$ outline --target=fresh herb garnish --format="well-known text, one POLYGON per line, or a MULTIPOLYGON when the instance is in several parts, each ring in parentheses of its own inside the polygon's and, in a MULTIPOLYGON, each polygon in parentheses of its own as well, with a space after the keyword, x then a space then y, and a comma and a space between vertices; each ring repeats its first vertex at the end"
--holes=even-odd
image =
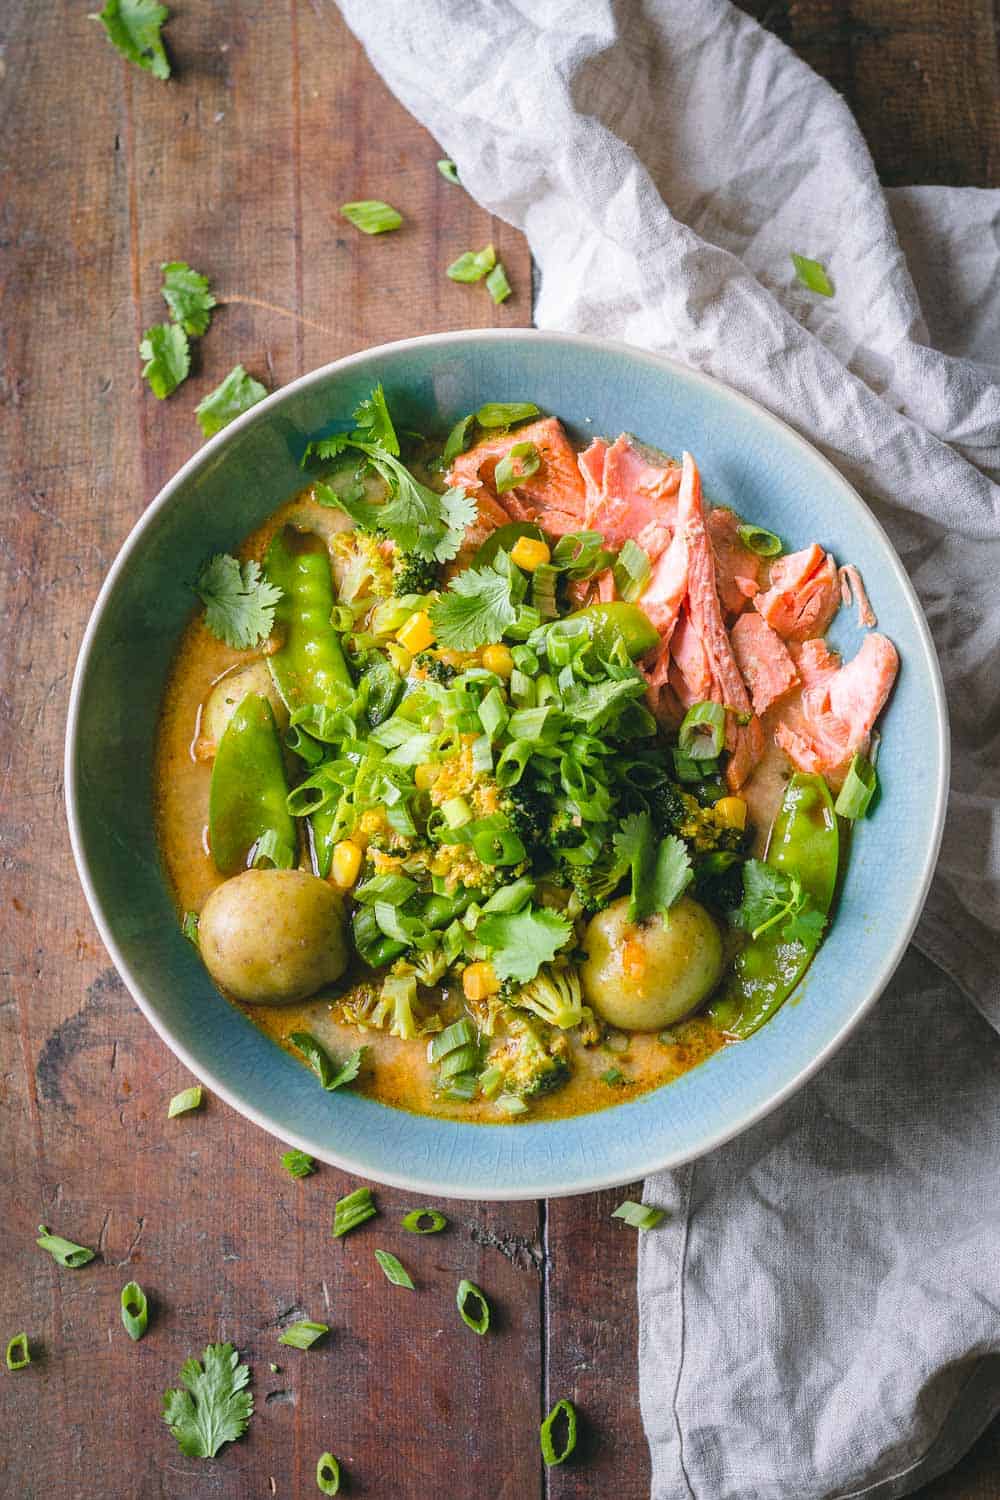
POLYGON ((441 464, 443 468, 449 467, 451 463, 467 449, 471 443, 472 431, 475 421, 475 415, 471 413, 459 419, 450 430, 442 451, 441 464))
POLYGON ((140 1341, 147 1330, 148 1322, 148 1299, 139 1284, 133 1280, 123 1287, 120 1297, 120 1302, 122 1321, 128 1335, 134 1341, 140 1341))
POLYGON ((367 234, 374 235, 398 229, 404 223, 401 214, 385 202, 378 200, 361 200, 343 204, 340 208, 341 214, 358 229, 367 234))
POLYGON ((190 368, 190 349, 187 336, 183 328, 177 323, 156 324, 146 330, 139 347, 139 355, 145 362, 141 373, 148 381, 153 394, 159 399, 165 399, 186 379, 190 368))
POLYGON ((199 425, 205 438, 215 435, 236 418, 264 399, 268 393, 264 385, 247 374, 242 364, 237 364, 217 387, 205 396, 195 409, 199 425))
POLYGON ((194 911, 188 910, 184 914, 181 924, 181 930, 184 936, 195 948, 199 948, 199 916, 194 911))
POLYGON ((798 280, 808 289, 826 297, 832 297, 835 290, 823 265, 818 261, 792 252, 791 256, 798 280))
POLYGON ((494 473, 494 484, 498 494, 502 494, 515 487, 538 471, 541 461, 541 457, 535 444, 526 441, 513 444, 507 453, 496 466, 494 473))
POLYGON ((207 1345, 202 1356, 203 1364, 193 1357, 185 1361, 178 1375, 184 1390, 168 1389, 163 1396, 163 1416, 184 1455, 191 1457, 213 1458, 224 1444, 240 1437, 246 1430, 254 1409, 253 1396, 246 1388, 250 1377, 249 1367, 239 1361, 239 1356, 231 1343, 207 1345))
POLYGON ((877 771, 871 761, 863 755, 855 754, 852 758, 845 780, 836 800, 834 808, 836 814, 853 822, 865 816, 878 787, 877 771))
POLYGON ((300 1179, 312 1174, 315 1169, 315 1160, 311 1155, 296 1149, 291 1149, 282 1155, 281 1160, 282 1167, 294 1178, 300 1179))
POLYGON ((540 415, 539 409, 534 403, 488 403, 482 406, 475 415, 479 425, 485 428, 501 428, 540 415))
POLYGON ((643 1231, 651 1229, 661 1222, 665 1215, 665 1210, 646 1205, 629 1200, 625 1200, 612 1214, 612 1218, 620 1219, 632 1227, 643 1231))
POLYGON ((631 869, 631 895, 628 916, 630 922, 640 922, 658 911, 665 917, 693 879, 689 852, 683 841, 675 835, 668 835, 657 842, 654 838, 651 817, 646 811, 630 815, 622 821, 614 837, 615 869, 631 869))
POLYGON ((755 940, 765 932, 777 926, 784 941, 797 941, 808 947, 816 944, 826 923, 825 914, 814 906, 797 877, 790 876, 780 869, 755 859, 749 859, 743 866, 743 902, 733 915, 737 925, 748 931, 755 940))
POLYGON ((333 1227, 332 1232, 334 1237, 340 1237, 350 1232, 378 1213, 372 1199, 371 1190, 367 1187, 363 1187, 338 1200, 335 1206, 333 1227))
POLYGON ((439 172, 446 181, 456 185, 460 185, 460 181, 456 165, 451 159, 441 159, 437 161, 437 168, 439 172))
POLYGON ((452 280, 463 283, 475 283, 482 279, 493 269, 496 263, 495 249, 491 243, 478 252, 466 251, 446 268, 446 275, 452 280))
POLYGON ((479 569, 468 567, 453 578, 446 593, 431 607, 430 615, 439 645, 452 649, 468 651, 500 641, 505 630, 514 623, 526 589, 525 579, 505 554, 499 554, 492 564, 479 569))
POLYGON ((281 589, 267 581, 262 575, 260 566, 254 559, 242 563, 228 554, 220 554, 211 558, 203 567, 194 585, 194 589, 206 606, 205 623, 210 632, 236 650, 255 647, 270 634, 274 620, 274 608, 283 595, 281 589))
POLYGON ((329 1452, 324 1452, 317 1461, 316 1474, 316 1482, 318 1490, 326 1496, 335 1496, 339 1493, 340 1483, 340 1468, 338 1460, 329 1452))
POLYGON ((339 1067, 322 1044, 308 1032, 290 1033, 289 1040, 305 1057, 310 1067, 316 1074, 325 1090, 331 1092, 355 1080, 359 1073, 368 1050, 365 1046, 355 1049, 339 1067))
POLYGON ((780 537, 764 528, 749 524, 740 524, 737 528, 738 535, 744 546, 757 555, 764 557, 777 557, 782 551, 782 543, 780 537))
POLYGON ((577 1438, 577 1417, 575 1408, 570 1401, 563 1399, 555 1404, 541 1425, 539 1431, 540 1446, 544 1463, 548 1468, 562 1464, 575 1450, 577 1438), (560 1450, 556 1450, 554 1440, 554 1431, 560 1420, 565 1421, 565 1434, 560 1450))
POLYGON ((439 1232, 447 1226, 447 1218, 437 1210, 426 1208, 410 1211, 402 1220, 402 1228, 409 1232, 417 1234, 430 1234, 439 1232), (428 1224, 424 1224, 423 1220, 430 1220, 428 1224))
POLYGON ((473 1282, 463 1278, 457 1287, 456 1300, 459 1313, 464 1323, 477 1334, 483 1335, 488 1331, 490 1324, 490 1305, 482 1292, 473 1282), (478 1306, 479 1312, 474 1310, 478 1306))
POLYGON ((189 336, 201 336, 207 331, 211 318, 211 311, 216 305, 216 300, 210 291, 208 277, 195 271, 183 261, 174 261, 161 264, 164 279, 161 293, 175 322, 179 323, 189 336))
POLYGON ((160 80, 168 79, 171 71, 160 33, 169 15, 167 7, 154 0, 106 0, 103 10, 88 17, 102 23, 111 42, 119 53, 127 60, 150 72, 160 80))
POLYGON ((168 1108, 168 1119, 184 1113, 199 1109, 202 1103, 203 1093, 201 1085, 197 1085, 188 1088, 178 1093, 171 1098, 168 1108))
POLYGON ((279 1337, 278 1342, 304 1351, 309 1349, 319 1340, 329 1333, 329 1326, 323 1323, 309 1320, 300 1320, 284 1329, 279 1337))
POLYGON ((494 304, 499 305, 511 295, 512 289, 510 285, 502 262, 498 261, 486 278, 485 284, 494 304))
POLYGON ((394 1285, 407 1289, 414 1290, 414 1284, 410 1276, 396 1256, 391 1253, 381 1249, 375 1249, 375 1257, 386 1277, 394 1285))
POLYGON ((21 1332, 13 1336, 7 1343, 5 1360, 7 1369, 13 1372, 27 1367, 31 1362, 31 1356, 26 1332, 21 1332))
POLYGON ((95 1252, 89 1248, 78 1245, 60 1236, 52 1234, 45 1225, 38 1225, 39 1237, 36 1242, 39 1247, 46 1251, 62 1266, 75 1269, 83 1266, 95 1259, 95 1252))
POLYGON ((491 913, 480 920, 476 930, 477 939, 491 950, 491 962, 498 977, 525 983, 535 978, 541 965, 551 962, 555 955, 572 937, 572 925, 567 918, 550 909, 531 905, 519 911, 510 913, 491 913))

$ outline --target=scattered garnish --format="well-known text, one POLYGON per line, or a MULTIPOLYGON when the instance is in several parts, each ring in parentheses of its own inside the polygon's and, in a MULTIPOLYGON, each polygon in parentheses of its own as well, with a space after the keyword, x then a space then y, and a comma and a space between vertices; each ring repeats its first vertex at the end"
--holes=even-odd
POLYGON ((154 0, 107 0, 102 12, 90 14, 89 18, 101 21, 112 44, 122 56, 162 80, 169 79, 170 65, 165 52, 160 32, 169 15, 168 8, 154 0))
POLYGON ((199 937, 198 933, 199 921, 198 914, 190 910, 185 912, 181 925, 181 929, 184 936, 197 949, 199 945, 199 937))
POLYGON ((361 1045, 338 1067, 324 1046, 308 1032, 290 1033, 289 1040, 305 1057, 309 1065, 316 1074, 325 1090, 332 1092, 356 1079, 364 1061, 368 1049, 361 1045))
POLYGON ((627 602, 635 602, 642 594, 650 577, 652 566, 649 554, 631 538, 627 538, 618 554, 613 570, 614 581, 618 596, 627 602))
POLYGON ((610 1087, 622 1085, 629 1081, 623 1073, 618 1068, 611 1068, 601 1075, 601 1081, 610 1087))
POLYGON ((498 305, 507 299, 511 294, 512 289, 510 285, 502 262, 498 261, 486 278, 486 286, 494 303, 498 305))
POLYGON ((818 261, 792 252, 791 257, 798 279, 806 288, 823 296, 833 297, 834 289, 824 266, 818 261))
POLYGON ((210 291, 208 277, 195 271, 184 261, 171 261, 160 265, 164 278, 161 294, 166 302, 173 318, 189 336, 201 336, 207 331, 211 318, 211 311, 216 305, 216 300, 210 291))
POLYGON ((762 557, 776 557, 782 552, 782 543, 780 538, 774 533, 764 528, 748 524, 740 524, 737 528, 740 539, 749 550, 762 557))
POLYGON ((550 962, 558 950, 572 938, 573 928, 567 918, 548 908, 529 906, 518 912, 490 914, 482 918, 477 928, 477 938, 492 950, 491 961, 497 977, 526 983, 533 979, 542 965, 550 962))
POLYGON ((574 1451, 577 1439, 577 1416, 573 1404, 565 1399, 561 1399, 554 1406, 539 1428, 540 1445, 544 1463, 548 1467, 556 1466, 563 1463, 574 1451), (561 1417, 565 1423, 565 1435, 560 1451, 556 1451, 553 1439, 554 1428, 561 1417))
POLYGON ((437 168, 440 174, 449 182, 456 185, 460 185, 460 181, 456 165, 451 159, 440 159, 437 163, 437 168))
POLYGON ((237 364, 217 387, 202 399, 195 410, 199 425, 205 438, 211 437, 267 396, 266 386, 247 374, 242 364, 237 364))
POLYGON ((502 494, 520 484, 522 480, 530 477, 538 471, 541 463, 541 457, 535 444, 525 441, 513 445, 509 451, 496 466, 494 474, 494 485, 498 494, 502 494))
POLYGON ((453 578, 448 589, 432 607, 430 614, 438 643, 450 649, 470 651, 500 639, 504 632, 517 619, 517 607, 526 592, 525 580, 504 554, 498 554, 494 563, 482 568, 467 568, 453 578))
POLYGON ((372 1199, 369 1187, 362 1187, 336 1202, 332 1232, 334 1237, 340 1237, 352 1231, 378 1213, 372 1199))
POLYGON ((442 468, 447 468, 454 460, 469 447, 472 439, 472 431, 475 420, 475 414, 471 413, 459 419, 451 429, 442 450, 441 461, 442 468))
POLYGON ((690 883, 693 877, 689 852, 684 841, 675 835, 667 835, 658 841, 654 839, 652 821, 648 812, 629 814, 623 819, 613 839, 616 862, 613 869, 624 871, 631 868, 631 893, 629 916, 630 922, 638 922, 658 911, 665 916, 690 883))
POLYGON ((329 1452, 325 1452, 320 1457, 317 1463, 316 1474, 316 1484, 320 1492, 327 1496, 334 1496, 338 1494, 340 1486, 340 1468, 338 1460, 329 1452))
POLYGON ((483 279, 496 266, 496 256, 494 246, 490 243, 478 252, 466 251, 446 268, 446 275, 454 281, 464 283, 474 283, 483 279))
POLYGON ((281 1156, 281 1163, 285 1170, 294 1178, 304 1178, 315 1171, 315 1160, 311 1155, 296 1149, 291 1149, 281 1156))
POLYGON ((473 1282, 463 1278, 457 1288, 456 1301, 459 1313, 464 1323, 477 1334, 483 1335, 488 1331, 490 1324, 490 1306, 482 1292, 473 1282), (470 1305, 478 1304, 479 1310, 477 1315, 470 1305))
POLYGON ((328 1325, 310 1320, 302 1320, 290 1325, 280 1334, 278 1342, 302 1350, 307 1350, 330 1331, 328 1325))
POLYGON ((755 859, 748 859, 743 866, 743 901, 734 914, 734 921, 755 939, 773 927, 780 926, 781 935, 787 942, 800 941, 807 946, 814 944, 826 923, 826 915, 815 906, 797 878, 791 877, 782 870, 755 859))
POLYGON ((202 1103, 203 1093, 201 1085, 196 1085, 183 1090, 171 1098, 168 1108, 168 1119, 184 1113, 199 1109, 202 1103))
POLYGON ((834 805, 836 814, 852 821, 857 820, 865 816, 878 787, 878 779, 875 767, 868 758, 856 753, 852 758, 845 780, 834 805))
POLYGON ((122 1322, 130 1338, 134 1341, 139 1341, 147 1331, 148 1319, 148 1299, 137 1282, 131 1281, 123 1287, 120 1298, 122 1322))
POLYGON ((49 1253, 59 1264, 69 1268, 79 1268, 87 1264, 95 1258, 95 1252, 89 1248, 78 1245, 60 1236, 52 1234, 46 1226, 38 1225, 39 1237, 36 1242, 38 1246, 49 1253))
POLYGON ((403 221, 401 214, 385 202, 378 200, 363 200, 342 204, 340 210, 341 214, 358 229, 367 234, 374 235, 397 229, 402 225, 403 221))
POLYGON ((211 558, 203 567, 194 585, 194 589, 206 606, 205 623, 210 632, 235 649, 254 648, 270 634, 274 620, 274 608, 282 596, 281 590, 267 581, 262 575, 260 565, 254 560, 242 562, 227 554, 220 554, 211 558))
POLYGON ((377 1248, 374 1253, 376 1258, 386 1277, 393 1285, 413 1290, 414 1284, 411 1278, 396 1256, 389 1252, 377 1248))
POLYGON ((156 324, 146 330, 139 347, 140 356, 145 362, 142 372, 157 399, 165 399, 186 379, 190 368, 190 349, 187 336, 183 328, 177 323, 156 324))
POLYGON ((447 1226, 447 1218, 437 1210, 426 1208, 410 1211, 402 1220, 402 1228, 409 1232, 419 1234, 430 1234, 439 1232, 447 1226), (422 1221, 429 1218, 430 1223, 425 1225, 422 1221))
POLYGON ((612 1214, 611 1217, 620 1219, 632 1227, 644 1231, 654 1228, 665 1216, 665 1210, 649 1206, 626 1199, 612 1214))
POLYGON ((13 1372, 24 1368, 30 1364, 31 1358, 27 1335, 24 1331, 13 1336, 8 1342, 6 1348, 6 1365, 8 1370, 13 1372))
POLYGON ((476 419, 483 428, 497 428, 506 427, 540 414, 539 408, 534 403, 487 403, 480 408, 476 414, 476 419))
POLYGON ((241 1361, 232 1343, 207 1345, 203 1354, 203 1365, 193 1357, 185 1361, 178 1375, 184 1390, 168 1389, 163 1396, 163 1416, 184 1455, 191 1457, 213 1458, 224 1444, 240 1437, 246 1430, 254 1410, 253 1395, 245 1389, 250 1379, 249 1367, 241 1361))
POLYGON ((280 1366, 273 1362, 269 1362, 269 1369, 272 1374, 280 1373, 280 1366))

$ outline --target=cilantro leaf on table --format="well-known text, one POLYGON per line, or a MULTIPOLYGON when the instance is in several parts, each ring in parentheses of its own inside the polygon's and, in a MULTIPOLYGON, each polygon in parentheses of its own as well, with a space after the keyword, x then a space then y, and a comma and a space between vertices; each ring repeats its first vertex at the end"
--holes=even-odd
POLYGON ((454 577, 446 593, 429 610, 438 643, 447 648, 466 651, 499 641, 507 627, 513 624, 517 616, 516 592, 520 575, 508 565, 506 572, 495 563, 479 569, 468 568, 454 577))
POLYGON ((492 913, 479 920, 475 937, 491 950, 491 961, 496 975, 501 979, 510 979, 523 983, 534 979, 542 965, 550 962, 572 936, 572 925, 567 918, 550 909, 529 906, 515 913, 492 913))
POLYGON ((237 417, 262 400, 268 393, 266 387, 247 374, 242 364, 237 364, 221 383, 200 402, 195 410, 201 431, 206 438, 213 436, 237 417))
POLYGON ((211 318, 211 311, 216 305, 216 300, 209 289, 209 279, 181 261, 173 261, 160 264, 164 279, 161 293, 175 321, 180 324, 189 336, 201 336, 207 331, 211 318))
POLYGON ((254 1409, 253 1395, 246 1389, 250 1375, 249 1367, 241 1362, 233 1344, 208 1344, 203 1353, 203 1365, 193 1357, 185 1361, 179 1372, 179 1379, 185 1390, 168 1389, 163 1396, 163 1416, 183 1453, 188 1457, 214 1458, 222 1445, 238 1438, 245 1432, 254 1409))
POLYGON ((106 0, 103 11, 91 14, 89 18, 101 21, 112 44, 122 56, 162 80, 169 79, 171 69, 164 48, 160 32, 169 15, 168 8, 154 0, 106 0))
POLYGON ((183 328, 176 323, 154 325, 146 331, 139 347, 140 357, 146 362, 141 373, 148 381, 154 395, 159 399, 167 398, 187 377, 190 367, 190 349, 187 336, 183 328))
POLYGON ((781 935, 787 942, 797 941, 806 946, 815 945, 826 923, 826 915, 815 907, 798 879, 775 867, 751 858, 743 866, 743 901, 734 914, 734 921, 755 939, 773 927, 779 927, 781 935))
POLYGON ((262 577, 260 565, 253 560, 242 563, 226 553, 214 556, 203 566, 193 587, 206 606, 205 624, 213 634, 235 649, 245 649, 256 646, 269 635, 273 625, 275 606, 282 597, 282 590, 262 577))

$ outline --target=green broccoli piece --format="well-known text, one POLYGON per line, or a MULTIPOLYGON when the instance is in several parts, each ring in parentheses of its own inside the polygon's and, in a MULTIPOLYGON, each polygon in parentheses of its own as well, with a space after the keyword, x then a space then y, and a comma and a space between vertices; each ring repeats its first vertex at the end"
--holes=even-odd
POLYGON ((445 686, 449 685, 457 674, 455 668, 442 660, 430 651, 422 651, 414 659, 414 665, 424 671, 428 678, 445 686))
POLYGON ((559 862, 558 877, 570 891, 581 912, 589 916, 603 910, 611 901, 629 870, 629 864, 615 849, 613 844, 608 840, 595 862, 588 864, 575 864, 563 859, 559 862))
POLYGON ((332 568, 338 599, 343 604, 351 604, 358 598, 372 596, 381 599, 389 598, 393 591, 393 570, 381 551, 378 539, 366 531, 354 529, 336 534, 330 546, 332 568))
POLYGON ((551 1033, 550 1029, 526 1017, 515 1016, 508 1020, 507 1033, 502 1042, 489 1053, 484 1077, 489 1075, 492 1085, 489 1096, 499 1093, 524 1101, 543 1095, 565 1084, 572 1073, 567 1054, 568 1048, 565 1037, 551 1033))
POLYGON ((572 1028, 590 1019, 591 1011, 583 1005, 580 980, 576 969, 571 967, 557 969, 551 966, 543 966, 533 980, 523 985, 513 997, 513 1003, 519 1008, 528 1010, 541 1020, 561 1030, 572 1028))
POLYGON ((558 808, 551 816, 548 831, 548 845, 553 851, 579 847, 586 840, 587 834, 575 816, 567 808, 558 808))
POLYGON ((380 990, 368 985, 359 988, 337 1006, 338 1019, 365 1029, 379 1029, 405 1040, 411 1040, 440 1029, 442 1023, 436 1014, 423 1018, 417 1005, 417 980, 414 974, 390 974, 384 979, 380 990))
POLYGON ((547 847, 550 819, 550 812, 547 800, 544 795, 523 781, 507 789, 502 796, 500 806, 512 829, 527 847, 536 846, 547 847))
POLYGON ((439 587, 439 570, 435 561, 408 554, 403 554, 397 550, 394 555, 392 565, 393 582, 392 593, 398 597, 413 594, 427 594, 439 587))

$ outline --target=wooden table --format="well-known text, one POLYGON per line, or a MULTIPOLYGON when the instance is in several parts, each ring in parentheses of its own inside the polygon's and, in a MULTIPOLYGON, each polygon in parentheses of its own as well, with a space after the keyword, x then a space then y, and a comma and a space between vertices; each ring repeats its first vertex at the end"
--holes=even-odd
MULTIPOLYGON (((420 1294, 395 1292, 370 1265, 378 1232, 331 1240, 331 1205, 351 1184, 330 1168, 299 1184, 281 1172, 277 1143, 213 1099, 197 1114, 167 1122, 166 1101, 189 1080, 132 1005, 95 935, 72 866, 63 817, 61 757, 67 691, 81 633, 96 591, 124 535, 163 482, 199 444, 191 408, 238 359, 272 387, 361 346, 429 330, 530 322, 530 265, 523 240, 437 176, 435 144, 388 94, 326 0, 186 0, 167 29, 176 77, 166 86, 117 60, 80 3, 8 3, 0 16, 5 184, 1 202, 3 487, 2 898, 0 1336, 27 1329, 35 1356, 31 1369, 1 1379, 0 1492, 23 1499, 312 1495, 316 1456, 329 1447, 345 1461, 352 1495, 514 1499, 605 1494, 632 1500, 648 1495, 648 1461, 637 1409, 633 1233, 608 1219, 620 1193, 523 1206, 453 1205, 448 1233, 407 1246, 420 1294), (182 1458, 160 1419, 160 1397, 185 1357, 213 1339, 232 1339, 253 1365, 257 1411, 249 1436, 210 1465, 182 1458), (174 257, 208 272, 223 303, 181 393, 160 404, 142 386, 136 350, 143 328, 161 319, 159 263, 174 257), (571 1394, 586 1418, 580 1465, 542 1474, 535 1437, 540 1411, 571 1394), (440 274, 454 255, 491 238, 505 261, 516 293, 502 308, 440 274), (363 240, 335 214, 341 200, 385 194, 404 212, 400 235, 363 240), (480 1341, 457 1323, 451 1298, 460 1274, 483 1285, 497 1308, 496 1335, 480 1341), (41 1220, 100 1251, 90 1268, 59 1271, 33 1244, 41 1220), (154 1301, 152 1332, 132 1346, 118 1323, 119 1289, 134 1275, 154 1301), (332 1337, 307 1355, 277 1346, 277 1327, 295 1311, 331 1323, 332 1337)), ((996 183, 1000 148, 996 38, 991 0, 756 0, 753 10, 844 91, 856 109, 887 182, 996 183)), ((1000 1433, 994 1428, 953 1475, 923 1492, 939 1500, 1000 1498, 1000 1433)), ((413 1201, 388 1189, 377 1194, 386 1227, 413 1201)))

